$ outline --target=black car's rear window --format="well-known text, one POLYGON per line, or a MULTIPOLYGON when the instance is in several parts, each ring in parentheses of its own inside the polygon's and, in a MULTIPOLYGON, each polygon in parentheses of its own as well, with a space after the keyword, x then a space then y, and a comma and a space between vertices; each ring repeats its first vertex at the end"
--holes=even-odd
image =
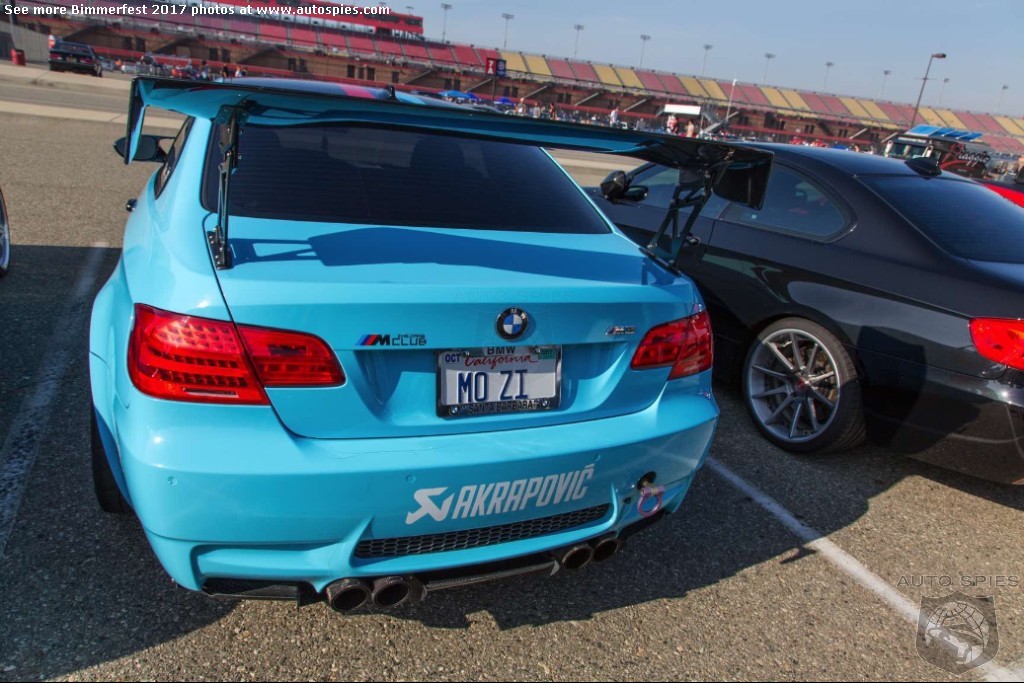
POLYGON ((77 55, 87 56, 91 56, 91 50, 89 46, 82 44, 60 42, 56 42, 54 49, 57 50, 62 51, 77 55))
POLYGON ((861 177, 860 179, 948 252, 967 259, 996 262, 1024 263, 1024 209, 981 185, 952 178, 926 178, 911 176, 861 177))
MULTIPOLYGON (((230 214, 268 219, 384 225, 564 233, 607 233, 609 228, 579 190, 540 149, 528 146, 377 128, 311 125, 295 127, 246 127, 240 137, 238 167, 230 182, 230 214)), ((219 129, 213 129, 205 176, 203 203, 211 212, 217 205, 219 129)))

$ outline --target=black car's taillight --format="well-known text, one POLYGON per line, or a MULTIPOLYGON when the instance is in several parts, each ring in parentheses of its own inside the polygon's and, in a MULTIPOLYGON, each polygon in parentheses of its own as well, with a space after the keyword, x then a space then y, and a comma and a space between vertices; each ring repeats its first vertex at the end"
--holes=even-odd
POLYGON ((1024 370, 1024 320, 1016 319, 977 318, 971 321, 970 326, 971 337, 976 349, 983 357, 1001 364, 1020 370, 1024 370))

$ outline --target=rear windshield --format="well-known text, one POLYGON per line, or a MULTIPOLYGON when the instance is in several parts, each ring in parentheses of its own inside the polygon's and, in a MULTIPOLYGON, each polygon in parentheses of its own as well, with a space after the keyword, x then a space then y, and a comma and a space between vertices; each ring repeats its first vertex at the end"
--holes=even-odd
MULTIPOLYGON (((609 228, 583 194, 540 149, 528 146, 383 129, 336 126, 246 127, 240 137, 238 167, 231 180, 229 212, 233 215, 270 219, 380 225, 565 233, 608 233, 609 228)), ((208 156, 202 203, 212 212, 217 205, 219 129, 214 129, 208 156)))
POLYGON ((911 176, 893 177, 864 177, 860 179, 950 254, 973 260, 999 262, 1024 263, 1024 209, 979 184, 947 178, 926 178, 911 176))

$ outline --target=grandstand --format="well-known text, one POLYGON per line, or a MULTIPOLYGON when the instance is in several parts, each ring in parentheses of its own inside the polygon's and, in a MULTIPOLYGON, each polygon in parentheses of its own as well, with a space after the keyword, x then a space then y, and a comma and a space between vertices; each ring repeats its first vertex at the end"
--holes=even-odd
MULTIPOLYGON (((666 104, 700 104, 705 125, 722 123, 727 114, 729 130, 740 135, 783 140, 793 137, 842 144, 876 145, 891 134, 909 127, 914 110, 909 104, 775 86, 728 82, 682 74, 426 39, 422 18, 411 14, 331 17, 294 16, 283 12, 261 16, 166 14, 126 17, 28 17, 20 23, 37 31, 91 44, 102 55, 134 61, 147 52, 171 58, 204 60, 217 69, 224 63, 241 64, 251 73, 345 81, 430 91, 452 89, 543 104, 554 103, 559 109, 583 117, 602 116, 618 106, 624 119, 647 127, 660 127, 659 115, 666 104), (486 74, 487 60, 505 59, 508 77, 499 79, 486 74)), ((919 121, 933 125, 977 130, 996 151, 1024 155, 1024 119, 926 106, 919 109, 919 121)), ((279 10, 285 6, 335 6, 325 0, 257 0, 260 6, 279 10)), ((71 5, 73 0, 18 0, 23 5, 71 5)), ((246 5, 246 0, 218 0, 203 4, 246 5)), ((121 5, 120 0, 95 0, 92 4, 121 5)))

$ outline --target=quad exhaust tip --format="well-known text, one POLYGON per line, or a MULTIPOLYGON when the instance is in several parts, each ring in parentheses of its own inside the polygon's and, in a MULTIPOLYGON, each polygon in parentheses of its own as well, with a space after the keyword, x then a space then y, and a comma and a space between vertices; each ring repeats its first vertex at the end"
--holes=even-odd
POLYGON ((618 537, 613 536, 610 536, 593 541, 593 552, 592 561, 596 563, 604 562, 610 558, 621 548, 622 542, 618 537))
POLYGON ((594 549, 588 544, 584 543, 564 548, 555 552, 554 557, 562 568, 570 570, 577 570, 581 569, 591 562, 594 556, 594 549))
POLYGON ((395 608, 405 604, 413 604, 419 602, 424 598, 425 592, 423 585, 419 580, 413 577, 401 576, 389 576, 374 580, 372 588, 372 596, 373 602, 377 607, 386 609, 395 608))
POLYGON ((329 607, 336 612, 344 613, 353 611, 360 608, 371 598, 372 592, 371 586, 364 580, 347 578, 329 584, 324 591, 329 607))

